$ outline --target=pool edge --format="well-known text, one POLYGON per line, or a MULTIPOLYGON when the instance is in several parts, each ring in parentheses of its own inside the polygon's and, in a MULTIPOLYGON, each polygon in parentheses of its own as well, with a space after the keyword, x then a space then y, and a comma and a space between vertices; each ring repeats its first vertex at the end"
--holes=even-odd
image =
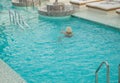
POLYGON ((0 74, 1 72, 0 77, 0 81, 3 83, 28 83, 16 72, 7 64, 1 59, 0 60, 0 74))
POLYGON ((75 15, 74 14, 70 16, 72 16, 72 17, 81 19, 85 20, 99 24, 101 24, 109 27, 112 28, 120 30, 120 27, 113 26, 106 24, 104 24, 100 22, 89 19, 75 15))

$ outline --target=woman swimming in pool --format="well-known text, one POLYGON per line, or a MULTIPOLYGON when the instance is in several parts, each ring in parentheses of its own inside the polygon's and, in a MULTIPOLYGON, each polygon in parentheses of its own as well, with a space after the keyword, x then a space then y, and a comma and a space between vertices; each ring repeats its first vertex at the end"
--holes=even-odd
POLYGON ((67 27, 66 30, 67 31, 61 32, 67 37, 72 37, 73 36, 72 29, 71 27, 67 27))
POLYGON ((65 37, 69 37, 69 38, 73 36, 72 29, 71 27, 67 27, 66 30, 67 31, 63 31, 60 33, 62 33, 66 36, 62 37, 59 37, 58 41, 60 41, 65 37))

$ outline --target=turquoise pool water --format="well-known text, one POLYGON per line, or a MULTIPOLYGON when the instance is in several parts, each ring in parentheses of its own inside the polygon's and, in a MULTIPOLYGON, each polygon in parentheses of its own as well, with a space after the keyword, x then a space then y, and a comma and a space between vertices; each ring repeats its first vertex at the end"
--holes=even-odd
MULTIPOLYGON (((0 13, 1 18, 0 19, 0 57, 2 59, 9 65, 19 74, 29 83, 94 83, 95 81, 95 71, 99 65, 102 61, 108 61, 110 65, 110 83, 117 83, 118 81, 118 64, 120 64, 120 30, 115 29, 108 26, 107 26, 77 18, 71 17, 52 19, 39 16, 36 10, 33 10, 30 8, 27 10, 23 8, 19 8, 13 7, 10 5, 5 9, 3 9, 2 13, 0 13), (17 26, 9 25, 9 23, 5 23, 1 20, 9 20, 9 18, 3 18, 8 16, 8 12, 7 10, 8 8, 12 9, 16 9, 24 16, 26 21, 31 27, 32 28, 25 28, 25 30, 22 29, 17 26), (74 33, 73 37, 69 38, 65 38, 60 32, 66 28, 67 26, 71 26, 73 29, 73 33, 74 33), (61 37, 63 38, 59 41, 60 36, 61 37)), ((106 75, 105 71, 105 67, 104 67, 100 70, 99 75, 99 81, 100 83, 104 83, 106 82, 105 75, 106 75)))

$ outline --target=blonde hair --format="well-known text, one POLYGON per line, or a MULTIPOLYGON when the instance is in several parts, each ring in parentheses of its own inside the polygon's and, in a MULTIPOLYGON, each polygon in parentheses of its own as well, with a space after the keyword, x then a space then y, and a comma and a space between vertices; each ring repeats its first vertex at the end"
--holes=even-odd
POLYGON ((66 30, 66 32, 72 32, 72 28, 71 27, 67 27, 66 30))

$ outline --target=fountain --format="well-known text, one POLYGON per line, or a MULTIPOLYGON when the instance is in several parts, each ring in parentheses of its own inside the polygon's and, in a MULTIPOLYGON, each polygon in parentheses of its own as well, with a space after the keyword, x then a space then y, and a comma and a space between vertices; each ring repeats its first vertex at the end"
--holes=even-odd
POLYGON ((42 7, 38 9, 38 11, 40 15, 49 16, 57 17, 62 16, 68 16, 74 13, 74 10, 72 6, 71 5, 67 5, 61 2, 58 2, 58 0, 54 0, 56 1, 53 3, 49 3, 45 6, 42 7))

